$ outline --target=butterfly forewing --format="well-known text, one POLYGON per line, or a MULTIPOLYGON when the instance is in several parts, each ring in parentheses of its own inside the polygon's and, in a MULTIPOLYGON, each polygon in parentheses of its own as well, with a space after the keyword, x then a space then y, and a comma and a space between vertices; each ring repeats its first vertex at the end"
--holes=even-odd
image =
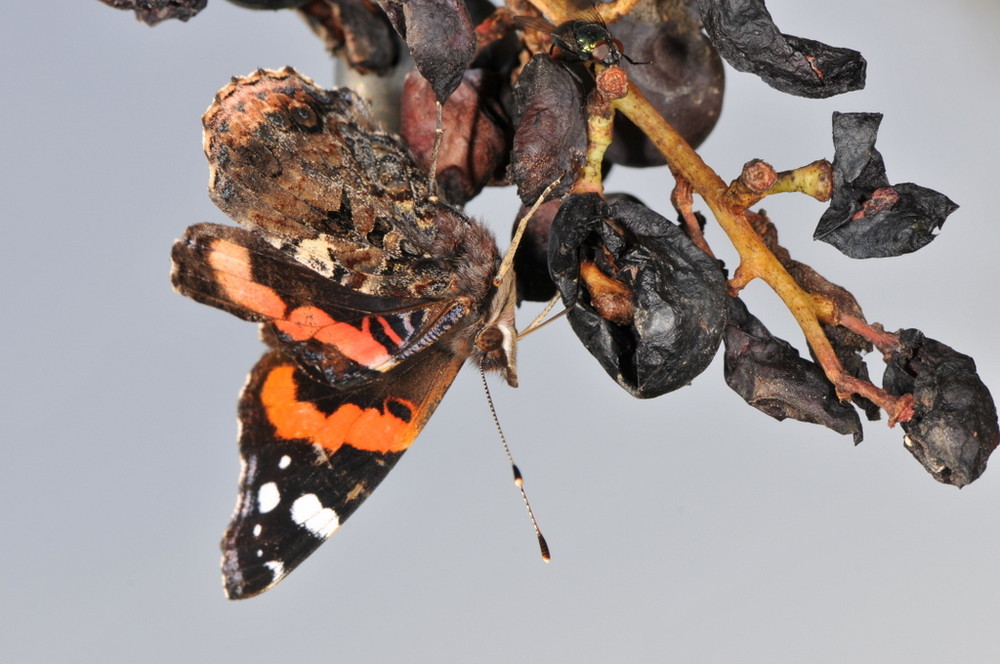
POLYGON ((277 351, 266 354, 253 369, 240 401, 240 451, 243 468, 237 506, 222 542, 224 588, 232 600, 256 595, 277 583, 340 527, 381 482, 420 431, 461 366, 461 360, 433 348, 419 358, 419 363, 410 362, 353 390, 339 390, 313 380, 292 361, 277 351))
POLYGON ((175 288, 183 294, 247 320, 265 323, 265 339, 332 384, 343 387, 356 380, 367 378, 373 372, 384 372, 436 340, 469 313, 460 303, 446 300, 372 296, 344 287, 301 265, 251 231, 214 224, 201 224, 190 227, 173 248, 173 279, 175 288))

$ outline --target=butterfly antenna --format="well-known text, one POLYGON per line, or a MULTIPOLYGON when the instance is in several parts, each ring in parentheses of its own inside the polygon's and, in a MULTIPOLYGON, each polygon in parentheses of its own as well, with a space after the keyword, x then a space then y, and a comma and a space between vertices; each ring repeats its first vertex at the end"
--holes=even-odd
POLYGON ((532 509, 524 488, 522 475, 513 458, 499 421, 484 370, 480 367, 480 374, 488 405, 501 441, 504 451, 512 469, 515 483, 519 490, 537 538, 542 558, 547 564, 551 559, 549 548, 540 528, 532 509))
POLYGON ((444 129, 443 126, 443 105, 440 101, 436 101, 436 121, 434 142, 429 170, 429 196, 433 199, 437 199, 437 184, 436 177, 437 165, 443 140, 444 129))
POLYGON ((532 206, 519 221, 515 232, 510 244, 498 270, 494 282, 494 286, 499 286, 512 267, 515 254, 524 234, 529 220, 543 203, 548 195, 559 183, 562 179, 562 175, 558 178, 550 183, 538 197, 532 206))

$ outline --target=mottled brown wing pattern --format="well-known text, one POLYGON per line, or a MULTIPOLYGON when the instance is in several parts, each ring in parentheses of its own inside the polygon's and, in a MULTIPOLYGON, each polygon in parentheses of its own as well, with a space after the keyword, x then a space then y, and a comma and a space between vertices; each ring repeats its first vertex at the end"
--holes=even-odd
POLYGON ((278 72, 262 71, 237 80, 221 90, 203 118, 205 152, 211 166, 210 191, 213 201, 237 223, 262 233, 265 239, 315 271, 357 290, 375 295, 439 297, 448 293, 457 268, 471 264, 480 266, 479 283, 489 283, 495 270, 496 246, 486 230, 449 206, 428 198, 427 179, 398 137, 377 130, 357 94, 347 89, 324 90, 288 68, 278 72))

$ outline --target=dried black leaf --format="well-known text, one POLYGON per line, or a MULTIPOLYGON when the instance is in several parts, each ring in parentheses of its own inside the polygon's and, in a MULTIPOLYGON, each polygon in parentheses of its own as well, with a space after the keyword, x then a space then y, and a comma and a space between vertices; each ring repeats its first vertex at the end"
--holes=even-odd
POLYGON ((775 25, 762 0, 698 0, 698 7, 705 30, 720 53, 736 70, 755 74, 771 86, 783 92, 803 97, 823 98, 863 88, 865 84, 866 62, 859 52, 849 49, 829 46, 820 42, 781 33, 775 25))
POLYGON ((788 417, 804 422, 819 424, 843 435, 852 435, 855 444, 861 443, 863 436, 862 425, 857 412, 852 406, 839 400, 834 387, 817 363, 802 358, 791 344, 772 335, 762 323, 748 311, 740 298, 729 298, 729 320, 723 337, 725 348, 724 372, 726 383, 751 406, 780 421, 788 417))
POLYGON ((535 56, 524 69, 513 90, 515 131, 511 156, 510 176, 516 185, 519 197, 525 205, 532 205, 545 188, 558 178, 564 178, 550 194, 550 198, 557 198, 567 191, 572 184, 576 172, 585 162, 587 135, 584 97, 581 82, 563 66, 555 62, 546 53, 535 56))
POLYGON ((472 23, 464 0, 376 0, 408 47, 418 70, 430 83, 439 102, 443 103, 458 86, 475 53, 476 41, 472 23))
POLYGON ((348 66, 362 74, 386 75, 392 71, 399 59, 400 45, 399 38, 383 12, 366 0, 311 0, 300 7, 299 12, 317 35, 323 40, 331 54, 343 60, 348 66))
POLYGON ((605 369, 626 391, 639 398, 655 397, 688 384, 708 366, 719 347, 727 316, 727 282, 719 264, 695 246, 677 226, 645 206, 626 200, 608 204, 597 193, 567 196, 552 224, 549 242, 549 269, 569 310, 568 317, 574 332, 605 369))
POLYGON ((208 0, 100 0, 116 9, 131 10, 135 12, 137 19, 150 25, 154 25, 164 20, 175 19, 186 21, 205 8, 208 0))
POLYGON ((904 445, 934 478, 943 483, 961 487, 975 480, 985 471, 988 458, 1000 441, 997 412, 992 396, 977 374, 974 360, 942 343, 926 337, 916 328, 898 331, 899 346, 891 351, 883 379, 883 387, 893 395, 913 394, 915 417, 901 425, 905 433, 904 445))
POLYGON ((882 156, 874 146, 882 116, 878 113, 833 113, 834 163, 834 187, 830 205, 820 219, 813 238, 829 243, 853 259, 896 256, 915 251, 930 243, 947 217, 959 207, 943 194, 912 183, 889 185, 882 156))

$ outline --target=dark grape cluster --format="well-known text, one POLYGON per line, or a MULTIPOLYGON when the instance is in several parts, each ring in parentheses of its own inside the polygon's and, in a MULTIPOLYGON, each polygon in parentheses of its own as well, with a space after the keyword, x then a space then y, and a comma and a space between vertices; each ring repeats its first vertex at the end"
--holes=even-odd
MULTIPOLYGON (((693 152, 718 120, 724 88, 722 59, 783 92, 809 98, 829 97, 864 87, 866 62, 859 52, 780 32, 762 0, 620 0, 583 6, 568 0, 508 0, 500 8, 485 0, 231 0, 254 9, 296 8, 332 53, 362 74, 385 75, 401 64, 407 50, 416 68, 408 76, 399 106, 401 133, 420 164, 433 171, 439 197, 462 206, 487 186, 513 184, 524 207, 542 203, 530 218, 515 259, 520 299, 547 300, 557 294, 568 309, 569 324, 607 373, 634 397, 654 397, 686 385, 703 372, 723 345, 725 380, 748 404, 775 418, 815 423, 862 440, 861 412, 871 421, 885 412, 890 425, 902 426, 906 447, 937 480, 961 487, 979 476, 1000 439, 996 408, 971 359, 911 328, 893 334, 868 321, 854 296, 787 254, 770 219, 750 209, 768 195, 796 191, 830 203, 816 227, 814 236, 856 259, 902 255, 928 245, 957 206, 944 195, 913 183, 891 184, 875 143, 881 116, 876 113, 836 113, 833 119, 833 158, 782 172, 761 161, 749 162, 741 176, 728 185, 693 152), (613 165, 650 166, 666 163, 674 177, 675 223, 631 197, 604 195, 603 176, 613 165), (772 335, 738 295, 753 279, 762 279, 778 293, 801 327, 812 357, 802 357, 791 344, 772 335), (739 253, 739 264, 729 272, 716 258, 701 233, 705 218, 691 207, 694 193, 702 198, 739 253), (864 356, 877 349, 886 365, 882 387, 871 382, 864 356)), ((104 1, 151 23, 168 18, 188 19, 205 5, 205 0, 104 1)))

